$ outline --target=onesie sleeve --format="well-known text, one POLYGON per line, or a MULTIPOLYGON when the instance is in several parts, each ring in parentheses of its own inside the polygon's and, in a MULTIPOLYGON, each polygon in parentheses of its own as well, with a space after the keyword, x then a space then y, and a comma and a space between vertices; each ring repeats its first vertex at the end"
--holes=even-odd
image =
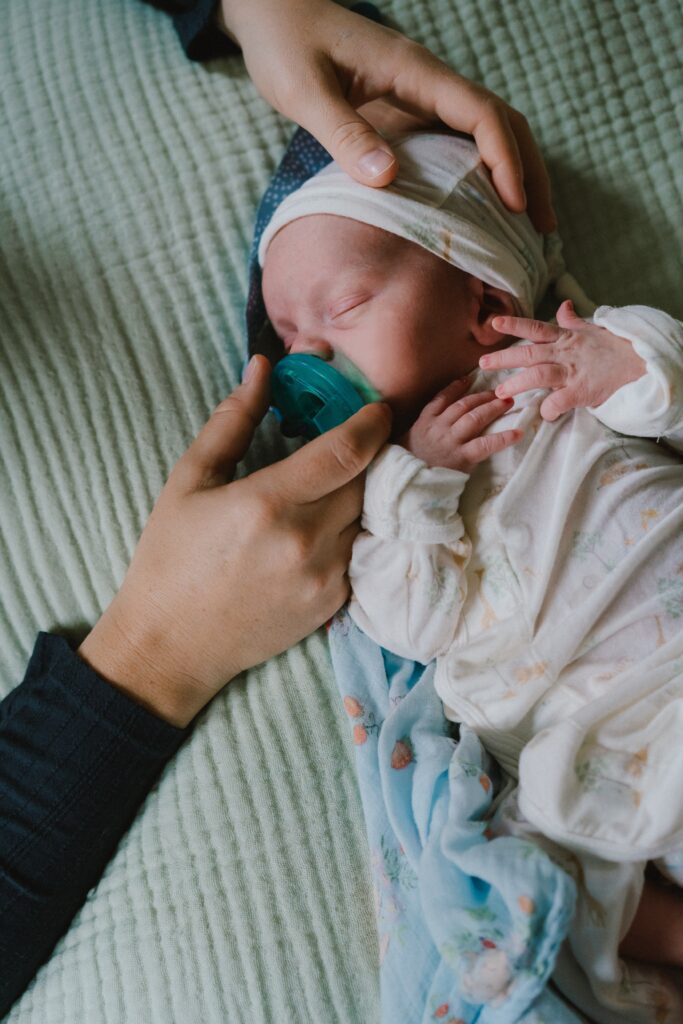
POLYGON ((630 340, 637 354, 645 361, 647 369, 643 377, 620 388, 605 402, 589 411, 611 429, 630 436, 661 438, 678 451, 683 451, 683 324, 664 312, 645 306, 608 307, 603 305, 596 310, 593 319, 594 323, 609 330, 614 334, 630 340))
POLYGON ((380 645, 397 654, 425 664, 448 649, 452 642, 466 594, 465 570, 472 550, 458 508, 460 496, 468 479, 468 474, 440 467, 431 468, 400 446, 388 444, 368 468, 361 531, 355 542, 349 571, 352 593, 349 611, 356 624, 380 645))
POLYGON ((166 763, 189 733, 150 713, 107 682, 82 661, 62 637, 40 633, 23 681, 0 704, 0 1019, 4 1016, 45 960, 96 882, 138 809, 166 763))

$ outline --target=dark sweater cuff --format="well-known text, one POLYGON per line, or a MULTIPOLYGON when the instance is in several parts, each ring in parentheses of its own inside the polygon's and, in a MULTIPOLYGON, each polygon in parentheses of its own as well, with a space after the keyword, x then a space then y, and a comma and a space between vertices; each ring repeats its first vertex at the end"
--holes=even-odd
MULTIPOLYGON (((69 715, 78 720, 79 726, 95 725, 109 735, 119 736, 124 730, 127 743, 133 744, 146 756, 165 758, 172 755, 190 730, 176 727, 147 710, 125 694, 101 678, 86 662, 82 660, 63 637, 43 632, 39 632, 23 681, 0 705, 0 724, 4 729, 6 720, 21 709, 26 714, 35 702, 42 710, 45 699, 49 701, 51 711, 59 704, 59 716, 69 715)), ((44 721, 48 727, 52 717, 51 712, 44 721)))
POLYGON ((197 0, 190 9, 174 15, 174 23, 182 46, 188 58, 198 61, 205 61, 220 58, 239 51, 237 46, 217 27, 215 16, 218 4, 217 0, 197 0))

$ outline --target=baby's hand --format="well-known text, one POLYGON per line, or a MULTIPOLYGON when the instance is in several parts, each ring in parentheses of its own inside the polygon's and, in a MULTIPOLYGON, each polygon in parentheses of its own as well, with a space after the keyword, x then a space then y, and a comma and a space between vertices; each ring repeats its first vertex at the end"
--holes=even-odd
POLYGON ((479 362, 482 368, 495 370, 519 368, 524 371, 509 378, 495 389, 498 397, 512 396, 535 388, 548 388, 553 391, 541 403, 540 412, 545 420, 552 421, 573 408, 599 406, 623 385, 640 378, 646 372, 646 364, 635 352, 630 341, 586 321, 576 315, 571 300, 567 300, 557 309, 558 326, 531 319, 505 316, 492 320, 493 329, 515 337, 531 340, 534 344, 502 350, 482 356, 479 362))
POLYGON ((417 420, 399 442, 428 465, 455 469, 467 473, 491 455, 517 442, 524 435, 522 430, 512 429, 481 436, 484 429, 510 409, 514 400, 510 398, 497 398, 492 391, 464 395, 471 382, 466 378, 452 382, 425 406, 417 420))

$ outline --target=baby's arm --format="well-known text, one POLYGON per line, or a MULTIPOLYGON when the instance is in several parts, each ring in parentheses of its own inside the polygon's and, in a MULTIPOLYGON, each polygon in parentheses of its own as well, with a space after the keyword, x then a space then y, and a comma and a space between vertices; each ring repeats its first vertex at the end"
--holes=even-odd
POLYGON ((571 302, 565 301, 557 312, 557 326, 523 318, 500 317, 494 322, 497 329, 535 343, 487 354, 481 358, 480 365, 487 369, 519 368, 520 372, 513 375, 495 389, 498 396, 511 396, 533 388, 548 388, 552 391, 542 402, 540 412, 545 419, 552 421, 571 409, 585 407, 606 425, 619 432, 636 436, 664 438, 677 449, 683 445, 683 325, 668 314, 645 306, 599 307, 590 323, 575 315, 571 302))
POLYGON ((350 613, 360 628, 379 644, 397 654, 425 663, 449 649, 466 595, 465 571, 471 550, 457 506, 473 465, 520 439, 520 430, 507 430, 481 436, 483 430, 510 408, 510 402, 497 399, 490 393, 462 397, 467 384, 457 380, 427 405, 400 445, 388 445, 367 471, 362 530, 355 542, 349 572, 352 589, 350 613))

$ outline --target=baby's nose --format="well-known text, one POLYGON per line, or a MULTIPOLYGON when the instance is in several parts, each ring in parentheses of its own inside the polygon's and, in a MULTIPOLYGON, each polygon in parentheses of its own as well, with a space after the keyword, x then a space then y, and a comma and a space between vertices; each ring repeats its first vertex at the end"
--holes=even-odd
POLYGON ((297 334, 290 344, 289 349, 290 354, 298 353, 315 355, 325 360, 331 360, 334 354, 333 349, 329 342, 303 334, 297 334))

